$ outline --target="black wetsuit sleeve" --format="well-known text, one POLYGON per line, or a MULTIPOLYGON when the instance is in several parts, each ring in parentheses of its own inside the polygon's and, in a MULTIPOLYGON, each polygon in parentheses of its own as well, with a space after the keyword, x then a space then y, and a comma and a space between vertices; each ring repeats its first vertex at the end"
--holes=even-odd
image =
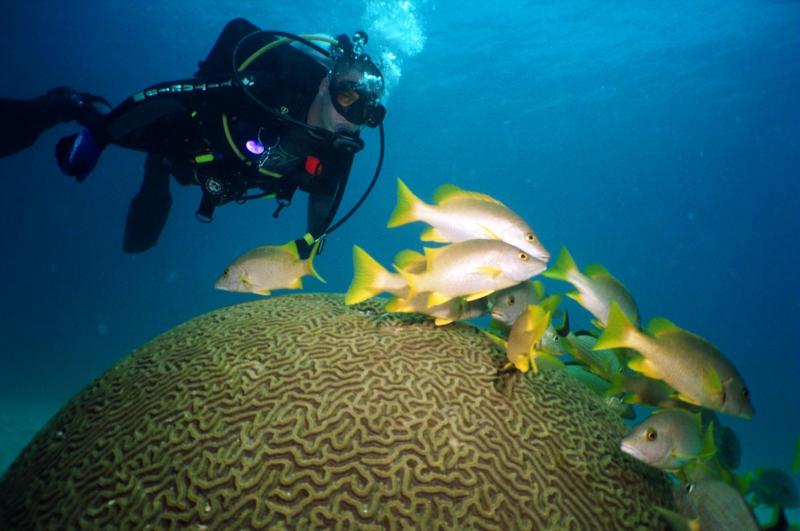
MULTIPOLYGON (((235 48, 241 39, 250 34, 260 30, 257 26, 243 18, 237 18, 230 21, 224 28, 205 60, 199 62, 195 77, 200 78, 226 73, 231 73, 233 68, 232 55, 235 48)), ((241 50, 241 57, 247 57, 246 50, 252 51, 257 48, 258 43, 254 41, 241 50)))
POLYGON ((353 154, 337 153, 328 163, 328 168, 321 177, 320 183, 307 189, 309 193, 307 220, 307 231, 316 238, 320 237, 326 232, 333 222, 344 194, 353 160, 353 154))
POLYGON ((0 158, 4 157, 23 150, 33 145, 42 132, 58 124, 66 119, 53 103, 54 98, 46 95, 29 100, 8 99, 4 98, 0 99, 0 158))

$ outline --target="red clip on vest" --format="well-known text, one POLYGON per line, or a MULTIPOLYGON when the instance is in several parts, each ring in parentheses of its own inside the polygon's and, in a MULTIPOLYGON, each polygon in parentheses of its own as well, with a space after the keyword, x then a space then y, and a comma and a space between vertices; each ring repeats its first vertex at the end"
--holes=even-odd
POLYGON ((314 156, 307 156, 305 162, 305 171, 311 175, 316 176, 321 176, 323 169, 322 161, 321 163, 320 159, 314 156))

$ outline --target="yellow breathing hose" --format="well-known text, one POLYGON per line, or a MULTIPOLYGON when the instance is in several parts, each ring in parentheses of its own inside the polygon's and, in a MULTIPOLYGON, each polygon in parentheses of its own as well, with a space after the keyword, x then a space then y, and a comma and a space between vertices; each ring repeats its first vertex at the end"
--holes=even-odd
MULTIPOLYGON (((265 53, 275 47, 286 43, 295 40, 287 37, 283 37, 267 44, 256 51, 252 54, 238 67, 238 71, 241 72, 248 68, 251 64, 265 53)), ((230 130, 228 122, 227 113, 222 113, 222 124, 225 135, 231 149, 241 161, 250 162, 234 143, 230 130)), ((323 35, 313 34, 299 35, 304 39, 312 41, 319 41, 334 44, 339 43, 334 39, 323 35)), ((282 174, 259 168, 259 173, 272 177, 278 178, 282 177, 282 174)))

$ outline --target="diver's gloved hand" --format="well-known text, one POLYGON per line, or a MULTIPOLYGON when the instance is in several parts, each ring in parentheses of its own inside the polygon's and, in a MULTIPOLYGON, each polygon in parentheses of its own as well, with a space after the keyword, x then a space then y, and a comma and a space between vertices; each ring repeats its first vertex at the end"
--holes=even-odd
POLYGON ((63 86, 54 88, 47 93, 45 101, 46 111, 57 118, 61 122, 76 121, 84 127, 96 127, 100 125, 105 117, 111 110, 111 106, 108 101, 101 97, 88 93, 80 93, 70 87, 63 86))
POLYGON ((96 139, 89 129, 84 129, 81 133, 75 134, 63 138, 56 144, 56 158, 61 171, 66 174, 75 177, 78 182, 83 182, 96 165, 100 157, 101 149, 96 139))

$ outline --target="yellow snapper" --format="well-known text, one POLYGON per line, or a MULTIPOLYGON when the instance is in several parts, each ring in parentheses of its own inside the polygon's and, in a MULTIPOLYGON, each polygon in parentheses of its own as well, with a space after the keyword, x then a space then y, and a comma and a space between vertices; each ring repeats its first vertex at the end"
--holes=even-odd
POLYGON ((616 351, 612 350, 594 350, 593 348, 597 340, 593 335, 579 331, 576 333, 568 332, 563 342, 565 350, 577 361, 585 365, 594 373, 608 381, 614 383, 622 371, 622 365, 616 351))
POLYGON ((595 344, 594 350, 623 347, 635 349, 642 357, 631 359, 628 363, 630 368, 651 378, 662 380, 670 385, 679 393, 678 398, 686 402, 739 417, 750 418, 754 412, 749 397, 749 393, 739 373, 717 348, 704 339, 678 327, 666 319, 660 318, 651 319, 646 333, 639 330, 616 303, 612 303, 607 327, 595 344))
POLYGON ((422 240, 444 243, 480 239, 496 239, 504 241, 524 251, 533 257, 546 263, 549 259, 549 254, 529 225, 502 203, 488 195, 463 190, 453 185, 443 185, 434 192, 435 205, 427 204, 414 195, 402 181, 398 178, 398 201, 388 223, 389 228, 418 221, 426 222, 431 227, 422 233, 422 240))
POLYGON ((561 299, 561 295, 552 295, 537 305, 529 305, 525 311, 515 321, 510 330, 506 347, 509 364, 525 374, 529 369, 538 374, 538 367, 535 359, 542 354, 550 354, 537 348, 549 325, 551 316, 561 299))
POLYGON ((588 266, 581 272, 566 247, 562 247, 555 264, 542 275, 546 277, 564 281, 573 285, 577 290, 566 294, 592 314, 600 324, 600 328, 604 327, 607 322, 610 303, 616 301, 631 321, 638 324, 639 320, 639 312, 635 301, 623 284, 610 274, 602 265, 594 264, 588 266))
POLYGON ((427 304, 429 308, 457 297, 465 297, 468 301, 484 297, 495 291, 500 290, 528 279, 544 270, 547 265, 508 243, 496 240, 470 240, 451 244, 440 248, 425 248, 426 266, 424 272, 414 273, 396 266, 395 267, 411 288, 407 298, 412 298, 420 292, 430 292, 427 304))
POLYGON ((724 530, 749 531, 758 531, 760 527, 747 502, 735 488, 722 481, 709 479, 678 486, 675 489, 675 501, 680 513, 660 507, 655 508, 669 523, 674 530, 687 530, 720 531, 724 530))
POLYGON ((410 313, 420 313, 433 318, 435 325, 442 326, 460 320, 464 320, 482 316, 488 311, 488 299, 484 298, 468 301, 460 297, 451 299, 441 304, 430 307, 426 306, 429 293, 423 292, 407 300, 399 298, 393 299, 387 303, 385 308, 387 312, 410 313))
POLYGON ((490 296, 491 306, 491 315, 493 319, 510 327, 529 305, 536 304, 542 301, 545 297, 543 285, 540 280, 534 281, 527 281, 496 292, 490 296))
POLYGON ((675 390, 662 380, 652 379, 623 367, 621 373, 612 380, 613 387, 609 392, 614 394, 622 392, 626 393, 625 402, 633 404, 645 404, 660 408, 669 407, 678 407, 683 403, 677 399, 675 390))
POLYGON ((620 448, 625 453, 654 467, 666 470, 679 470, 690 461, 694 459, 711 457, 715 450, 713 442, 713 425, 709 425, 704 438, 700 415, 683 409, 665 409, 654 413, 632 429, 630 433, 622 440, 620 448))
POLYGON ((284 245, 278 246, 260 246, 246 252, 240 256, 229 265, 215 283, 215 289, 236 292, 248 292, 263 295, 269 295, 274 289, 302 289, 302 276, 313 275, 321 281, 325 282, 313 267, 313 259, 319 244, 315 244, 308 259, 304 260, 300 258, 295 242, 291 241, 284 245))
POLYGON ((605 405, 616 414, 624 418, 629 419, 635 418, 635 412, 632 406, 624 402, 620 396, 608 394, 612 384, 579 364, 566 364, 566 371, 596 395, 602 398, 605 405))

